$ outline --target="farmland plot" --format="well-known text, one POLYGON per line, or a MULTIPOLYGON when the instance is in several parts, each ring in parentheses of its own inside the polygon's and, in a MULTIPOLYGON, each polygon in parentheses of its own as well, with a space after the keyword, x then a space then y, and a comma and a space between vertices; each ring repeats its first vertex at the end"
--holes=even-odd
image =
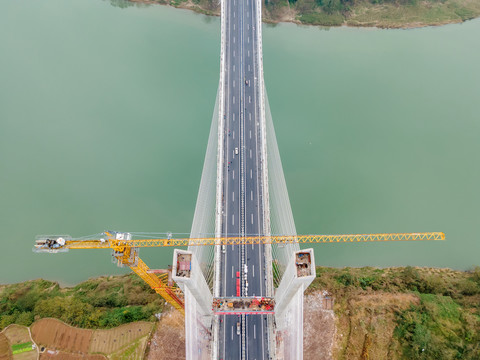
POLYGON ((45 318, 35 322, 31 327, 33 340, 40 346, 41 345, 58 350, 61 350, 67 352, 81 354, 87 354, 93 331, 91 330, 76 328, 70 326, 58 320, 49 318, 45 318))
POLYGON ((24 351, 13 351, 13 360, 36 360, 38 355, 37 350, 32 349, 32 338, 31 338, 27 327, 19 325, 13 324, 4 329, 4 334, 8 339, 12 348, 16 346, 20 348, 24 348, 24 351), (25 344, 25 346, 20 346, 21 344, 25 344))
POLYGON ((4 334, 5 333, 0 333, 0 360, 13 360, 12 353, 10 348, 10 344, 7 338, 4 334))
POLYGON ((106 356, 100 355, 92 355, 74 354, 58 351, 53 354, 46 352, 42 353, 40 356, 40 360, 54 360, 52 359, 59 360, 107 360, 106 356))
POLYGON ((153 327, 153 323, 145 322, 134 322, 136 323, 127 324, 119 326, 119 327, 107 330, 95 330, 91 341, 90 352, 95 353, 111 354, 120 350, 124 347, 134 342, 138 339, 145 337, 151 333, 153 327))

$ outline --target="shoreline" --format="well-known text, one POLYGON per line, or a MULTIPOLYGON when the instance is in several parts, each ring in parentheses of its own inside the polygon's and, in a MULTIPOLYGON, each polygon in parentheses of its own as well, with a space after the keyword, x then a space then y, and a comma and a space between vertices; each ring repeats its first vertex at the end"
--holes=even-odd
MULTIPOLYGON (((413 5, 402 5, 383 3, 373 4, 361 2, 353 6, 346 12, 340 12, 328 14, 316 8, 301 12, 289 5, 289 1, 284 5, 275 8, 263 6, 262 22, 268 25, 275 26, 282 23, 289 23, 302 26, 313 26, 319 28, 346 27, 351 28, 392 29, 411 29, 463 23, 480 17, 480 0, 445 0, 444 2, 438 3, 427 1, 422 1, 413 5)), ((133 5, 162 5, 174 8, 188 10, 208 16, 220 16, 220 6, 212 7, 208 0, 204 4, 199 0, 124 0, 133 5)), ((115 0, 110 0, 113 5, 115 0)))
MULTIPOLYGON (((21 285, 26 283, 44 281, 57 284, 61 290, 68 290, 76 288, 81 284, 93 281, 103 281, 108 282, 116 279, 132 277, 136 278, 138 277, 140 283, 144 284, 137 275, 132 272, 122 274, 106 274, 90 277, 75 283, 71 283, 60 280, 53 279, 37 278, 16 282, 0 283, 0 295, 3 288, 11 286, 21 285)), ((359 270, 363 269, 394 270, 402 269, 409 267, 416 269, 430 270, 436 272, 449 272, 461 274, 461 273, 465 274, 469 273, 479 267, 480 265, 473 265, 469 268, 464 270, 445 267, 417 266, 411 266, 407 265, 403 266, 390 266, 386 267, 366 266, 344 266, 338 267, 324 266, 316 265, 317 269, 327 268, 337 270, 355 269, 359 270)))
MULTIPOLYGON (((315 278, 305 292, 305 315, 304 352, 307 358, 323 354, 319 359, 358 358, 359 349, 375 358, 414 358, 420 347, 425 349, 426 358, 436 358, 439 353, 456 354, 460 349, 465 360, 477 359, 480 352, 477 345, 480 341, 480 266, 465 271, 443 268, 399 266, 385 268, 363 267, 349 267, 337 268, 317 266, 315 278), (429 340, 429 346, 425 347, 425 339, 429 340)), ((125 329, 135 322, 153 322, 157 324, 151 344, 168 343, 167 347, 149 348, 147 359, 153 359, 173 347, 184 348, 184 324, 181 314, 166 307, 164 301, 134 274, 93 278, 70 289, 60 289, 56 283, 40 280, 0 287, 0 303, 6 304, 0 310, 0 330, 14 324, 28 326, 56 322, 53 318, 64 322, 66 331, 93 332, 99 334, 112 333, 112 328, 125 329)))

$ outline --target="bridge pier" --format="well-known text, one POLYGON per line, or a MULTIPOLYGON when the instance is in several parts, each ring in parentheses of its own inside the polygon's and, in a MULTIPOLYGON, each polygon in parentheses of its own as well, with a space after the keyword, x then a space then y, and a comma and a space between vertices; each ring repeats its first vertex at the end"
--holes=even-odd
POLYGON ((210 344, 211 336, 211 327, 213 315, 212 305, 213 299, 212 295, 196 257, 194 253, 190 251, 175 249, 172 266, 172 278, 184 292, 185 298, 185 321, 186 359, 210 359, 211 355, 211 348, 210 344))
POLYGON ((281 281, 275 294, 276 310, 275 316, 277 328, 277 359, 294 360, 303 358, 303 293, 316 276, 314 256, 313 249, 298 250, 293 253, 287 265, 281 281))

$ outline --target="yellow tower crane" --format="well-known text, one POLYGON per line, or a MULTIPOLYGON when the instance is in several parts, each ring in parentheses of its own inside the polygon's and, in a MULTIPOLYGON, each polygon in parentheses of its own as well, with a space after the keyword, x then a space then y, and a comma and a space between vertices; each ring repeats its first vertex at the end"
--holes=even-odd
MULTIPOLYGON (((47 252, 51 253, 64 252, 70 249, 112 249, 112 254, 119 266, 128 266, 138 275, 156 292, 175 308, 184 313, 184 305, 182 293, 178 287, 169 285, 167 274, 156 275, 152 273, 147 265, 138 256, 140 247, 174 247, 222 245, 265 244, 314 243, 367 242, 392 241, 410 241, 445 240, 445 234, 441 232, 407 233, 352 234, 342 235, 307 235, 285 236, 256 236, 234 237, 182 238, 143 238, 133 239, 131 233, 107 231, 103 233, 81 238, 73 238, 68 235, 38 235, 33 251, 38 252, 47 252)), ((149 235, 142 233, 142 238, 149 235)))

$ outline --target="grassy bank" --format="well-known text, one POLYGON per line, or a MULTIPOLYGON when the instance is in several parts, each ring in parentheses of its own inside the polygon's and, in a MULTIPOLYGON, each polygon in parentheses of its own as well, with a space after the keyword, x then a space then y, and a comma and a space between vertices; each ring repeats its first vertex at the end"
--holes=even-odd
MULTIPOLYGON (((291 22, 301 24, 321 26, 352 26, 390 28, 406 28, 441 25, 451 23, 456 23, 475 18, 480 16, 480 0, 263 0, 263 20, 268 23, 291 22)), ((123 7, 132 6, 141 6, 145 4, 160 4, 183 8, 209 15, 219 15, 220 11, 218 0, 108 0, 115 6, 123 7)))
POLYGON ((480 359, 480 267, 468 272, 454 271, 447 269, 413 268, 412 267, 383 269, 367 268, 352 268, 336 269, 319 267, 317 271, 317 277, 307 291, 313 293, 325 288, 334 296, 337 333, 335 340, 335 359, 357 358, 362 359, 374 358, 403 359, 480 359))
POLYGON ((104 277, 88 280, 72 288, 61 288, 58 283, 42 280, 37 280, 16 284, 0 286, 0 330, 12 323, 29 326, 37 319, 50 317, 59 319, 71 325, 86 328, 111 328, 122 324, 140 320, 155 321, 154 314, 163 311, 164 301, 137 276, 130 273, 130 275, 104 277))
MULTIPOLYGON (((317 331, 309 335, 307 330, 304 348, 313 352, 304 358, 318 358, 318 342, 333 343, 333 359, 467 359, 480 359, 480 266, 468 272, 445 269, 419 268, 408 267, 380 269, 368 267, 362 268, 333 268, 317 267, 317 276, 306 292, 309 297, 305 302, 306 326, 313 329, 313 325, 308 321, 315 319, 314 324, 324 332, 320 340, 317 331), (334 299, 334 315, 320 316, 324 310, 321 305, 325 289, 334 299)), ((0 286, 0 330, 11 323, 29 325, 35 320, 48 317, 60 319, 71 325, 87 328, 109 328, 139 320, 156 320, 153 314, 163 311, 165 303, 134 274, 121 276, 103 277, 86 281, 72 288, 60 288, 57 283, 42 280, 38 280, 17 284, 0 286)), ((166 342, 181 347, 183 326, 178 318, 162 318, 158 326, 157 339, 170 339, 166 342), (172 332, 172 323, 176 324, 176 332, 172 332)), ((155 347, 152 351, 153 358, 168 350, 155 347)))

